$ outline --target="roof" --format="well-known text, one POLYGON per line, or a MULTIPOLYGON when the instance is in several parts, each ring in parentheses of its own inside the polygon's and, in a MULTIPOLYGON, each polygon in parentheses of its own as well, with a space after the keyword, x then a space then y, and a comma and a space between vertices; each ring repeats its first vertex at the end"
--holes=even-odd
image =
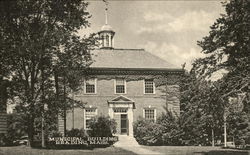
POLYGON ((111 26, 107 24, 106 24, 102 26, 101 30, 104 31, 113 31, 111 26))
POLYGON ((111 68, 130 69, 181 69, 177 67, 158 57, 148 52, 143 49, 97 49, 92 51, 91 51, 93 62, 90 66, 90 68, 111 68))

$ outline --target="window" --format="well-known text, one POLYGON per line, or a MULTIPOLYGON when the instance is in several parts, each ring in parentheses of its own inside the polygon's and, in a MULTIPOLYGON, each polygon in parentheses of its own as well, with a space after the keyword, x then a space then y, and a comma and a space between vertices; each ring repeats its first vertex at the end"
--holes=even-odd
POLYGON ((113 108, 113 111, 116 113, 127 113, 127 110, 129 109, 125 108, 113 108))
POLYGON ((126 92, 125 88, 126 90, 125 86, 126 88, 125 84, 126 86, 126 81, 123 79, 116 79, 115 84, 115 93, 119 94, 123 94, 126 92))
POLYGON ((106 47, 109 47, 109 35, 107 35, 106 38, 106 47))
POLYGON ((144 117, 146 120, 153 121, 155 122, 156 118, 156 109, 144 109, 144 117))
POLYGON ((145 79, 144 82, 144 93, 147 94, 154 94, 154 84, 153 80, 149 79, 145 79))
POLYGON ((87 108, 89 109, 85 109, 85 115, 86 125, 86 129, 89 129, 89 124, 91 119, 95 117, 97 114, 97 109, 93 108, 87 108))
POLYGON ((90 94, 95 94, 96 92, 96 79, 89 79, 85 81, 85 93, 90 94))

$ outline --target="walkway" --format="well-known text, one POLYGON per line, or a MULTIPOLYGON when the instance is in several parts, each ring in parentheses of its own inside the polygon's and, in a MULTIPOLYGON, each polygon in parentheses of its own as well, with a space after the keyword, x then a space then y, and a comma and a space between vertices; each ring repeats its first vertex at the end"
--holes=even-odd
POLYGON ((137 154, 142 155, 143 153, 143 155, 147 154, 154 155, 161 155, 162 153, 157 152, 146 149, 141 147, 134 138, 126 135, 120 135, 118 136, 119 140, 119 141, 114 144, 115 147, 121 148, 126 150, 131 151, 137 154))

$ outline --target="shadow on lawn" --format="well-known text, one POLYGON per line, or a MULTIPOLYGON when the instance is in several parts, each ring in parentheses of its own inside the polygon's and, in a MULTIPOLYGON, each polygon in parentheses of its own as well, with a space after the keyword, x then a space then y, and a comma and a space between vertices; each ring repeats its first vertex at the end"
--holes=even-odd
POLYGON ((201 152, 195 152, 194 155, 249 155, 247 151, 227 151, 217 150, 215 151, 201 152))

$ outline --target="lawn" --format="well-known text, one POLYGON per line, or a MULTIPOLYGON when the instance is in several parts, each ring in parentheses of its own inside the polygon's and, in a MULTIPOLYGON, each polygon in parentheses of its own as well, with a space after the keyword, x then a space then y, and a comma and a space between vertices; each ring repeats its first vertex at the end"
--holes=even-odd
POLYGON ((13 147, 0 147, 0 155, 118 155, 116 154, 123 155, 135 155, 135 154, 129 151, 124 150, 119 148, 112 147, 102 148, 96 148, 92 150, 79 150, 81 149, 73 150, 58 150, 40 149, 36 149, 24 146, 17 146, 13 147))
POLYGON ((166 155, 192 155, 196 153, 199 154, 199 152, 205 152, 205 155, 250 155, 250 152, 246 151, 237 150, 227 149, 223 149, 219 147, 208 147, 190 146, 142 146, 143 148, 148 149, 152 151, 154 151, 159 152, 166 155))

